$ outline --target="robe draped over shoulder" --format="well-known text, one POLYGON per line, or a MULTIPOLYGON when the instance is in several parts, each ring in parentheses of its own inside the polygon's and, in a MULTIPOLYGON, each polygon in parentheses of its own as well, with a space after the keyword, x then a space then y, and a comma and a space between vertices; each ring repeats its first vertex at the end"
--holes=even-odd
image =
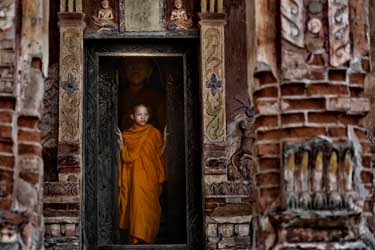
POLYGON ((159 199, 161 188, 160 184, 166 180, 165 165, 160 155, 160 151, 163 143, 160 132, 150 124, 140 126, 135 124, 123 133, 124 145, 121 151, 121 158, 119 166, 119 178, 118 182, 119 188, 119 228, 128 230, 130 236, 148 243, 153 243, 159 230, 161 210, 159 199))

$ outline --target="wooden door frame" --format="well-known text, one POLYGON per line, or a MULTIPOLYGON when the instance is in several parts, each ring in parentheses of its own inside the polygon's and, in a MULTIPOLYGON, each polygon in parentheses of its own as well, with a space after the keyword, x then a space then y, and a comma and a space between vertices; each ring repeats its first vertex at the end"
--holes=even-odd
POLYGON ((184 73, 184 93, 185 99, 184 103, 185 135, 185 157, 186 193, 187 243, 180 245, 160 245, 144 246, 148 249, 202 249, 204 240, 203 233, 202 185, 201 161, 200 157, 201 151, 200 145, 201 137, 200 132, 201 124, 193 121, 199 120, 200 115, 199 100, 198 53, 199 39, 147 39, 119 40, 109 39, 104 41, 92 40, 85 40, 86 59, 86 76, 83 108, 84 112, 83 137, 83 158, 84 162, 82 188, 83 193, 82 225, 82 249, 99 249, 103 250, 126 249, 146 249, 141 246, 124 246, 109 244, 102 245, 97 242, 99 223, 96 192, 98 175, 96 169, 97 162, 95 155, 97 151, 96 138, 98 137, 97 108, 99 61, 99 56, 152 56, 159 57, 163 56, 176 57, 182 57, 184 73), (198 117, 192 120, 191 117, 198 117))

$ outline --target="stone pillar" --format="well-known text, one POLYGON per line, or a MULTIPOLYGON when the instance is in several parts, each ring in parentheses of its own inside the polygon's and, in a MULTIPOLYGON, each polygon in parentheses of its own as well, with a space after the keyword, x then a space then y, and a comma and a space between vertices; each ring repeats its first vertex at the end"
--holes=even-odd
POLYGON ((9 0, 1 2, 0 7, 2 14, 0 37, 1 56, 0 63, 1 72, 0 81, 0 107, 1 111, 0 140, 0 224, 0 248, 13 249, 42 249, 44 232, 42 199, 43 165, 41 154, 40 132, 38 128, 38 122, 41 116, 41 103, 43 95, 44 80, 47 75, 48 59, 49 0, 25 1, 18 2, 9 0), (17 16, 17 13, 22 13, 22 16, 17 16))
POLYGON ((48 238, 47 247, 52 248, 57 246, 61 248, 72 249, 78 249, 79 245, 80 227, 81 194, 80 190, 82 167, 82 123, 83 119, 82 100, 84 64, 83 59, 83 32, 85 27, 84 16, 82 12, 82 5, 81 1, 75 0, 61 1, 59 17, 60 37, 59 92, 59 113, 58 158, 58 182, 51 182, 45 183, 45 191, 46 197, 44 200, 45 206, 49 208, 50 213, 46 219, 46 225, 48 238))
POLYGON ((293 248, 309 249, 308 245, 312 242, 323 249, 341 249, 343 243, 338 240, 345 238, 367 249, 372 249, 368 237, 361 233, 367 230, 365 224, 358 225, 359 230, 347 227, 344 222, 350 220, 355 225, 354 216, 362 216, 372 212, 372 202, 373 175, 369 165, 370 148, 360 121, 369 111, 369 99, 362 97, 365 77, 370 68, 367 11, 366 1, 330 0, 295 1, 281 0, 279 10, 272 0, 256 1, 256 32, 257 50, 253 99, 256 113, 254 127, 256 136, 257 172, 256 178, 258 213, 266 216, 259 216, 259 229, 256 236, 257 249, 289 249, 293 248), (333 227, 345 228, 351 233, 341 234, 331 231, 333 227), (319 232, 310 227, 311 223, 321 225, 319 232), (334 213, 343 215, 334 219, 334 213), (332 246, 326 242, 335 242, 332 246))

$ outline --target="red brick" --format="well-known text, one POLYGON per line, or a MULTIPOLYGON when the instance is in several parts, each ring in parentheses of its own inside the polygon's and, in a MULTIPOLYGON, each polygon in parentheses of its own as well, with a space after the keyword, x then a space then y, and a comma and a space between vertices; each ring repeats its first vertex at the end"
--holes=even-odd
POLYGON ((69 167, 59 166, 59 173, 80 173, 81 171, 80 167, 69 167))
POLYGON ((312 69, 309 75, 311 80, 326 80, 326 72, 324 68, 321 69, 319 70, 320 69, 316 70, 312 69))
POLYGON ((347 125, 358 125, 361 118, 362 117, 353 116, 355 115, 349 116, 351 115, 346 115, 342 116, 339 116, 338 118, 340 123, 347 125))
POLYGON ((18 140, 21 141, 29 141, 40 142, 41 136, 40 131, 32 131, 18 130, 18 140))
POLYGON ((371 210, 373 210, 374 202, 370 200, 366 200, 364 203, 364 209, 363 207, 364 212, 372 212, 370 213, 374 212, 371 210))
POLYGON ((255 113, 266 115, 274 115, 279 114, 280 110, 279 107, 279 103, 278 99, 275 98, 275 100, 263 100, 259 99, 254 102, 255 105, 254 106, 255 113))
POLYGON ((362 66, 362 69, 367 72, 371 71, 370 70, 370 60, 367 58, 363 58, 361 62, 362 66))
POLYGON ((0 126, 0 141, 5 142, 11 142, 12 140, 12 127, 8 126, 0 126))
POLYGON ((364 155, 366 156, 362 156, 362 165, 367 168, 370 168, 371 166, 372 160, 370 155, 364 155))
POLYGON ((0 140, 0 152, 12 153, 13 151, 13 143, 11 142, 1 142, 0 140))
POLYGON ((275 77, 273 75, 271 71, 264 71, 256 73, 255 78, 257 78, 258 79, 260 84, 264 84, 277 83, 277 81, 275 77))
POLYGON ((37 117, 21 116, 20 118, 19 116, 17 123, 19 127, 36 128, 37 128, 37 124, 39 120, 37 117))
POLYGON ((0 112, 0 122, 3 123, 11 123, 12 121, 13 116, 13 112, 3 111, 5 112, 0 112))
POLYGON ((259 192, 259 201, 261 206, 261 210, 266 210, 267 208, 278 200, 279 192, 280 194, 280 188, 278 187, 274 187, 276 188, 261 188, 259 192))
POLYGON ((353 97, 362 97, 364 94, 364 89, 362 88, 350 86, 350 96, 353 97))
POLYGON ((0 210, 10 210, 12 203, 12 199, 8 198, 2 199, 4 198, 0 198, 0 210))
POLYGON ((277 87, 266 87, 255 91, 253 95, 255 100, 259 98, 266 97, 277 97, 278 95, 278 91, 277 87))
POLYGON ((283 84, 281 87, 281 92, 282 96, 287 96, 304 95, 305 93, 305 84, 303 83, 294 83, 290 84, 283 84))
POLYGON ((255 119, 254 126, 255 128, 264 127, 277 127, 278 125, 278 117, 276 116, 260 116, 255 119))
POLYGON ((14 110, 15 108, 15 100, 14 98, 4 97, 0 97, 0 109, 10 109, 14 110))
POLYGON ((308 116, 308 122, 311 123, 337 123, 338 121, 338 114, 336 113, 309 113, 308 116))
POLYGON ((369 183, 369 184, 373 182, 373 174, 371 172, 367 171, 362 171, 361 174, 361 178, 364 184, 365 183, 369 183))
POLYGON ((328 136, 333 137, 345 137, 347 136, 347 132, 346 128, 338 127, 331 127, 329 128, 328 129, 328 136))
POLYGON ((305 121, 305 115, 302 113, 297 113, 295 114, 283 114, 281 117, 281 121, 283 125, 288 124, 293 124, 304 123, 305 121))
POLYGON ((308 95, 347 95, 349 94, 348 87, 344 85, 338 85, 323 83, 321 84, 310 84, 308 87, 307 91, 308 95))
POLYGON ((364 81, 366 74, 356 73, 352 74, 349 77, 350 84, 364 85, 364 81))
POLYGON ((42 151, 42 147, 40 146, 33 145, 21 143, 19 143, 18 148, 18 152, 20 155, 27 154, 31 154, 41 156, 42 151))
POLYGON ((262 131, 258 131, 257 135, 257 139, 258 141, 263 140, 279 140, 289 138, 309 138, 324 135, 326 135, 326 131, 325 128, 321 127, 297 127, 295 128, 289 128, 281 130, 262 131))
POLYGON ((33 185, 37 184, 38 182, 39 184, 39 174, 28 172, 20 172, 19 176, 26 181, 32 184, 33 185))
POLYGON ((258 157, 259 167, 260 171, 275 170, 279 170, 280 168, 280 158, 278 157, 258 157))
POLYGON ((256 145, 257 154, 260 155, 278 155, 280 152, 280 145, 278 144, 260 144, 256 145))
POLYGON ((0 166, 12 168, 14 167, 14 156, 4 156, 0 155, 0 166))
POLYGON ((281 101, 284 103, 283 106, 284 108, 285 105, 285 109, 283 108, 284 110, 297 110, 314 109, 324 109, 325 107, 325 99, 323 98, 316 98, 312 99, 285 99, 281 101))
POLYGON ((367 137, 365 131, 357 128, 354 129, 356 136, 357 136, 359 140, 367 140, 367 137))
POLYGON ((14 173, 15 172, 11 171, 0 169, 0 179, 2 182, 0 186, 0 197, 6 197, 12 194, 13 189, 13 185, 14 173), (5 182, 2 181, 6 180, 5 181, 5 182))
POLYGON ((362 152, 364 154, 368 154, 366 153, 370 154, 371 152, 371 144, 368 142, 363 142, 362 144, 361 142, 362 152))
POLYGON ((346 70, 335 69, 333 70, 329 70, 328 75, 329 80, 332 81, 346 81, 346 70))
POLYGON ((256 176, 256 184, 258 187, 270 185, 276 185, 280 183, 280 173, 278 172, 274 172, 276 173, 272 173, 258 174, 256 176))

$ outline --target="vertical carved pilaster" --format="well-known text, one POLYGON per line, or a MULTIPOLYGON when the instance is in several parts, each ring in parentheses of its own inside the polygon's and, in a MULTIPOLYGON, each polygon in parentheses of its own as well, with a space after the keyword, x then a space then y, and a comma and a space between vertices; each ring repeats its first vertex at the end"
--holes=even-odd
POLYGON ((201 60, 202 69, 201 82, 203 113, 204 144, 211 144, 224 145, 226 138, 225 98, 224 53, 224 19, 216 20, 203 19, 200 23, 201 25, 201 46, 202 56, 201 60))
POLYGON ((60 23, 60 73, 59 96, 59 136, 58 163, 59 169, 63 168, 67 168, 76 173, 81 165, 81 145, 82 123, 82 97, 83 75, 83 31, 85 27, 85 23, 83 22, 84 14, 80 13, 59 13, 60 23))
POLYGON ((350 40, 349 33, 350 35, 349 14, 349 0, 329 0, 328 2, 329 8, 328 13, 329 21, 329 25, 330 59, 330 64, 336 67, 340 66, 349 61, 351 56, 350 40))

